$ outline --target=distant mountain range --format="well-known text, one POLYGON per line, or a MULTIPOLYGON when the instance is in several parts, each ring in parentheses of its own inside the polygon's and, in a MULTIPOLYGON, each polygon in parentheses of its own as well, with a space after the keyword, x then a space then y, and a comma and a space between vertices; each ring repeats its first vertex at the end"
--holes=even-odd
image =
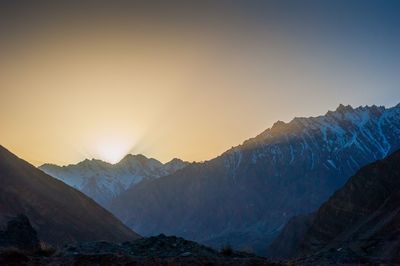
POLYGON ((370 106, 354 108, 341 105, 336 110, 327 112, 324 116, 305 118, 295 118, 290 123, 278 122, 255 138, 246 141, 242 144, 227 151, 216 158, 202 163, 193 163, 176 172, 161 178, 153 178, 132 187, 115 198, 109 208, 115 214, 126 224, 144 235, 152 235, 160 233, 173 234, 218 247, 228 243, 237 248, 252 250, 264 255, 267 247, 279 233, 290 218, 297 215, 315 211, 334 191, 340 187, 359 169, 369 163, 381 159, 400 148, 400 105, 390 108, 370 106))
POLYGON ((123 158, 118 164, 112 164, 99 160, 85 160, 75 165, 59 166, 52 164, 44 164, 38 168, 48 174, 79 190, 93 199, 104 207, 108 207, 111 201, 121 193, 132 187, 141 181, 155 179, 173 173, 189 164, 179 159, 174 159, 167 163, 163 164, 157 160, 140 155, 129 155, 123 158))
MULTIPOLYGON (((38 234, 39 238, 49 244, 56 246, 62 246, 66 244, 71 244, 88 241, 94 241, 105 240, 119 242, 137 239, 141 237, 125 226, 109 212, 104 209, 87 196, 80 192, 46 174, 13 154, 0 145, 0 225, 6 224, 11 218, 21 214, 27 216, 38 234)), ((14 232, 19 233, 15 230, 11 231, 14 232)))
POLYGON ((348 180, 345 186, 334 193, 332 197, 321 206, 316 213, 293 218, 284 229, 268 250, 269 256, 282 259, 292 259, 297 257, 295 264, 318 265, 356 263, 373 263, 389 265, 398 265, 400 261, 400 156, 399 150, 382 161, 378 161, 364 167, 348 180))

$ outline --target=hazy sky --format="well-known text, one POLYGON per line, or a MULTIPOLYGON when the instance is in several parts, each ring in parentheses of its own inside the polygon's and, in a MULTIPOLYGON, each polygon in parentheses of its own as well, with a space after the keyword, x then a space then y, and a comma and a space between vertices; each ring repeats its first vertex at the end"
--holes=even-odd
POLYGON ((127 153, 141 153, 165 162, 175 157, 187 160, 206 160, 213 157, 270 127, 277 120, 289 121, 296 116, 315 116, 336 108, 339 103, 350 104, 354 106, 370 104, 392 106, 400 102, 400 1, 215 1, 219 4, 196 4, 192 1, 152 3, 147 5, 124 1, 87 1, 83 4, 50 5, 16 1, 0 1, 0 144, 36 165, 46 162, 62 164, 75 163, 85 158, 98 158, 114 162, 127 153))

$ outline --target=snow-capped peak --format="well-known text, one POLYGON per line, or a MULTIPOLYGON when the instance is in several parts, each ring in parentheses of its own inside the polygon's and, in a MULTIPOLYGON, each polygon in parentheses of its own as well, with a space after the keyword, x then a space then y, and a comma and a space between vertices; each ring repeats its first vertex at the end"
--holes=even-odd
POLYGON ((113 198, 122 192, 130 188, 143 180, 158 178, 172 173, 186 166, 188 163, 178 159, 175 159, 168 163, 164 164, 157 160, 140 154, 134 155, 128 154, 119 162, 115 164, 111 164, 97 159, 87 159, 79 163, 61 167, 53 164, 45 164, 39 167, 42 170, 48 174, 62 181, 71 186, 80 190, 104 206, 107 206, 113 198))

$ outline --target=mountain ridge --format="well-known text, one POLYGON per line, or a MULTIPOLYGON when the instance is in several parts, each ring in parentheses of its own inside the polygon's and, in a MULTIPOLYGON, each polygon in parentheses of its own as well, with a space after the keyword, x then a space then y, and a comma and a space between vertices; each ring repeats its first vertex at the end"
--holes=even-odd
POLYGON ((362 166, 384 157, 392 151, 400 147, 400 108, 396 106, 389 108, 374 106, 354 107, 341 105, 334 111, 329 111, 323 116, 304 118, 295 118, 288 123, 278 122, 258 135, 208 161, 192 164, 177 172, 159 179, 143 183, 126 191, 116 198, 109 209, 127 224, 144 235, 162 233, 173 234, 214 246, 219 246, 228 242, 236 248, 251 249, 261 253, 284 225, 292 216, 313 211, 362 166), (167 208, 170 213, 164 213, 167 208), (131 217, 130 212, 136 215, 131 217))
POLYGON ((155 160, 159 162, 164 165, 169 164, 175 162, 181 162, 188 163, 188 162, 176 157, 164 163, 154 158, 145 156, 146 155, 140 154, 132 154, 130 153, 125 155, 122 159, 115 163, 111 163, 97 158, 93 158, 89 159, 88 158, 84 159, 83 160, 76 163, 71 163, 60 165, 61 164, 51 163, 43 163, 36 168, 40 168, 44 166, 49 166, 66 167, 75 166, 84 163, 93 162, 97 162, 106 164, 111 166, 116 165, 120 163, 125 159, 134 158, 142 158, 150 160, 155 160))
POLYGON ((79 190, 90 197, 103 206, 107 208, 112 199, 131 187, 144 180, 157 178, 179 170, 190 163, 175 158, 164 164, 153 158, 148 158, 141 154, 132 155, 127 153, 118 163, 112 164, 96 159, 86 159, 76 164, 71 164, 64 166, 60 166, 52 164, 44 164, 38 168, 50 175, 79 190))

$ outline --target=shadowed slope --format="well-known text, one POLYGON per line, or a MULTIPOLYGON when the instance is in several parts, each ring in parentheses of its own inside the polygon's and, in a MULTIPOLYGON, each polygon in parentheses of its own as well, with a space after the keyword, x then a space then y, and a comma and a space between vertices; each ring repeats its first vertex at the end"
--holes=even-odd
POLYGON ((139 238, 138 235, 130 230, 111 214, 97 204, 92 200, 80 192, 49 176, 33 166, 17 157, 0 145, 0 221, 3 225, 9 218, 18 214, 25 214, 30 220, 33 226, 38 232, 39 238, 54 245, 62 245, 66 243, 71 243, 85 241, 107 240, 117 242, 139 238))
POLYGON ((296 235, 295 228, 288 224, 287 229, 283 230, 284 234, 280 235, 270 248, 270 252, 275 257, 288 258, 309 256, 298 261, 305 263, 327 263, 364 262, 369 261, 391 263, 400 263, 400 205, 400 150, 385 159, 371 164, 363 168, 350 178, 344 187, 340 189, 314 214, 309 216, 310 222, 300 224, 297 228, 302 227, 307 227, 307 231, 303 229, 301 234, 296 235), (288 241, 290 234, 297 247, 288 247, 288 241))

